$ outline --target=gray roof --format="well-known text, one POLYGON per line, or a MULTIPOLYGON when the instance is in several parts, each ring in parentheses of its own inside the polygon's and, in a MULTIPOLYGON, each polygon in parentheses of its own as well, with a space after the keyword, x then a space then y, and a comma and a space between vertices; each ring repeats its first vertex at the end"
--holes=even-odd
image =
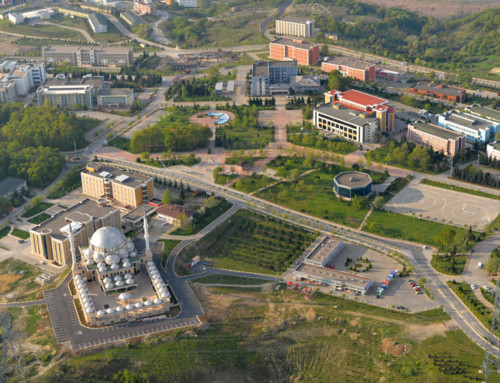
POLYGON ((104 88, 99 91, 98 96, 123 96, 131 94, 134 90, 130 88, 104 88))
POLYGON ((465 115, 455 110, 451 110, 451 111, 444 113, 445 120, 476 130, 485 129, 489 127, 489 124, 483 120, 479 119, 474 116, 469 114, 465 115))
POLYGON ((277 20, 281 21, 297 23, 301 23, 304 24, 308 21, 312 22, 312 20, 309 20, 305 18, 302 18, 290 16, 285 16, 277 20))
POLYGON ((364 187, 371 183, 372 183, 372 179, 368 174, 360 172, 354 171, 347 172, 341 173, 334 178, 337 183, 338 184, 349 188, 364 187))
POLYGON ((285 61, 260 61, 253 64, 253 76, 268 76, 269 74, 269 68, 272 67, 297 67, 297 61, 293 60, 287 60, 285 61))
POLYGON ((376 65, 374 63, 358 60, 354 60, 341 57, 333 57, 323 62, 331 64, 345 66, 357 69, 364 70, 369 69, 367 68, 371 67, 376 65))
POLYGON ((67 225, 66 218, 70 218, 74 222, 78 222, 83 223, 93 218, 100 218, 118 209, 111 206, 99 206, 97 202, 87 198, 65 210, 58 213, 48 220, 41 224, 31 229, 31 230, 39 233, 47 229, 51 230, 53 235, 59 235, 62 239, 67 236, 59 232, 59 229, 67 225))
POLYGON ((488 146, 493 147, 496 151, 500 150, 500 140, 496 140, 492 142, 487 145, 488 146))
POLYGON ((362 113, 343 107, 338 104, 337 103, 338 109, 334 108, 331 104, 325 104, 325 105, 315 108, 314 111, 333 117, 347 123, 353 124, 358 126, 362 126, 378 120, 374 117, 367 116, 362 118, 363 114, 362 113))
POLYGON ((291 39, 283 38, 279 38, 270 43, 275 44, 291 46, 298 48, 305 49, 310 49, 314 47, 319 46, 318 44, 314 44, 300 40, 291 39))
POLYGON ((421 82, 420 82, 416 84, 411 88, 422 90, 429 92, 434 92, 438 94, 441 94, 455 97, 461 94, 461 93, 465 93, 465 90, 459 88, 449 87, 445 85, 439 85, 431 83, 421 82))
POLYGON ((416 122, 418 123, 412 124, 415 130, 418 130, 431 135, 444 139, 448 139, 455 140, 461 137, 465 136, 450 130, 441 128, 435 125, 421 122, 416 122))
POLYGON ((10 193, 15 192, 19 186, 27 182, 26 181, 26 180, 18 178, 12 177, 6 177, 6 178, 0 181, 0 195, 6 195, 10 193))
MULTIPOLYGON (((135 188, 136 187, 142 185, 152 178, 151 177, 125 171, 117 168, 101 164, 98 170, 94 172, 90 172, 86 169, 81 172, 101 179, 106 178, 114 182, 118 182, 123 185, 135 188), (122 181, 117 180, 118 176, 119 177, 123 175, 128 176, 127 178, 122 181), (108 177, 100 174, 104 172, 109 173, 108 177)), ((95 163, 89 163, 92 165, 95 163)))
POLYGON ((93 234, 90 242, 92 246, 99 248, 109 249, 113 249, 122 246, 127 242, 126 238, 123 233, 119 230, 113 227, 102 227, 93 234))
POLYGON ((98 13, 91 13, 89 17, 90 22, 91 21, 94 26, 101 25, 107 26, 107 24, 106 20, 102 14, 98 13))
POLYGON ((371 280, 370 278, 357 274, 349 272, 340 271, 323 267, 313 266, 303 263, 299 266, 298 266, 295 273, 300 273, 307 274, 314 277, 318 277, 322 279, 327 279, 331 280, 342 281, 346 286, 351 287, 355 287, 359 288, 368 285, 371 280))
POLYGON ((500 111, 476 105, 474 105, 468 108, 467 108, 470 112, 481 117, 500 122, 500 111))

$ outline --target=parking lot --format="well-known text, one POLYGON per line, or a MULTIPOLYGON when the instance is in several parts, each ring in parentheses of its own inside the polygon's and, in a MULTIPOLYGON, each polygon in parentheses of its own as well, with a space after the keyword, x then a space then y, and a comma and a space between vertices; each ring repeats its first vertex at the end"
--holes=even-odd
POLYGON ((415 184, 411 183, 395 196, 386 204, 384 209, 403 214, 413 214, 418 217, 437 221, 458 226, 471 226, 475 229, 482 230, 500 214, 500 201, 440 188, 423 184, 415 184))

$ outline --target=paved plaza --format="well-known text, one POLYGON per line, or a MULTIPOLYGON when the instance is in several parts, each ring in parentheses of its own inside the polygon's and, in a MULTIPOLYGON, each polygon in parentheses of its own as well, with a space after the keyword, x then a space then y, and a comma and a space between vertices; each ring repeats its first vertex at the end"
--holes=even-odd
POLYGON ((500 212, 500 201, 463 193, 423 184, 415 184, 411 183, 395 196, 385 205, 385 209, 395 212, 405 214, 410 214, 414 213, 415 216, 458 226, 471 226, 477 230, 484 230, 488 224, 496 218, 500 212))

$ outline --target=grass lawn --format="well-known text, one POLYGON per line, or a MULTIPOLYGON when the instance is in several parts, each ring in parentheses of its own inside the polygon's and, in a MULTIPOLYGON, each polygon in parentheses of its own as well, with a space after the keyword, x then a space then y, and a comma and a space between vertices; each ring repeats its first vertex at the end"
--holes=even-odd
POLYGON ((494 199, 500 199, 500 195, 493 194, 471 189, 445 183, 423 179, 421 183, 449 190, 453 190, 455 191, 469 194, 482 197, 494 199))
POLYGON ((267 186, 277 181, 276 179, 263 175, 254 173, 250 176, 245 177, 237 181, 233 186, 235 188, 240 191, 247 193, 250 193, 267 186))
POLYGON ((159 242, 163 242, 164 246, 162 256, 162 266, 165 267, 168 258, 173 249, 181 242, 180 240, 160 239, 159 242))
POLYGON ((32 223, 37 225, 42 223, 46 221, 48 219, 52 216, 46 213, 42 213, 28 220, 28 222, 32 223))
POLYGON ((8 235, 10 231, 11 227, 10 226, 7 226, 3 227, 0 231, 0 239, 8 235))
POLYGON ((46 210, 54 204, 46 202, 41 202, 27 211, 21 216, 24 218, 29 218, 46 210))
POLYGON ((256 194, 259 197, 284 206, 321 218, 347 225, 353 227, 358 227, 367 213, 368 209, 364 208, 355 208, 350 202, 337 198, 333 191, 333 179, 334 175, 323 171, 314 171, 294 181, 286 182, 282 182, 260 192, 256 194))
POLYGON ((459 227, 455 227, 414 217, 386 211, 375 210, 369 217, 363 230, 390 238, 398 238, 440 247, 442 243, 440 236, 445 228, 453 230, 455 234, 451 241, 447 243, 448 247, 452 247, 456 243, 458 252, 468 250, 471 244, 465 245, 467 238, 468 231, 459 227))
POLYGON ((239 178, 241 176, 238 174, 226 174, 220 173, 216 175, 214 180, 216 184, 224 185, 230 182, 235 179, 239 178))
POLYGON ((240 210, 197 242, 184 249, 177 259, 177 266, 180 267, 195 256, 200 255, 203 259, 216 267, 244 271, 268 274, 283 273, 317 236, 317 235, 287 223, 244 210, 240 210))
POLYGON ((221 146, 229 150, 238 150, 242 149, 246 150, 263 148, 273 141, 274 135, 274 127, 264 126, 259 126, 237 127, 230 124, 229 125, 219 126, 216 127, 215 142, 216 146, 221 146))
POLYGON ((431 264, 435 270, 444 274, 455 276, 460 274, 464 271, 465 265, 467 261, 467 256, 463 255, 449 256, 445 254, 433 254, 431 264))
POLYGON ((492 316, 492 310, 485 306, 474 294, 469 284, 464 282, 460 283, 455 281, 448 281, 447 284, 456 294, 462 301, 471 311, 482 324, 488 329, 490 329, 492 316))
POLYGON ((484 351, 458 330, 442 332, 435 330, 436 324, 440 326, 450 318, 439 309, 417 314, 403 313, 336 298, 316 295, 311 302, 305 302, 303 296, 294 292, 256 292, 234 288, 209 288, 206 293, 208 302, 224 302, 211 308, 214 321, 210 326, 164 333, 139 342, 112 347, 84 355, 71 356, 50 368, 42 378, 41 382, 58 381, 85 381, 90 383, 117 380, 126 375, 130 381, 170 382, 241 381, 287 381, 342 383, 348 382, 469 383, 481 381, 480 371, 484 351), (400 348, 404 348, 406 353, 393 355, 382 348, 386 342, 400 348), (408 338, 416 330, 420 336, 408 338))
POLYGON ((205 214, 199 217, 195 216, 194 221, 192 225, 186 228, 179 228, 169 234, 176 235, 191 235, 197 233, 231 208, 233 205, 225 200, 221 200, 217 205, 211 208, 206 209, 205 214))
POLYGON ((87 41, 80 32, 59 27, 55 25, 47 25, 39 24, 33 25, 21 24, 23 25, 16 24, 18 25, 13 24, 7 20, 0 20, 0 30, 7 32, 21 34, 27 36, 32 36, 47 37, 53 39, 69 39, 76 40, 87 41))
POLYGON ((12 231, 11 235, 12 235, 21 239, 25 240, 29 238, 30 237, 30 233, 26 231, 16 228, 15 227, 12 231))
POLYGON ((13 293, 17 296, 26 292, 41 287, 33 279, 41 273, 41 270, 35 266, 13 258, 9 258, 0 263, 0 294, 13 293), (26 274, 20 274, 18 273, 25 270, 26 274))
POLYGON ((81 170, 84 168, 80 165, 76 165, 62 178, 57 184, 50 188, 48 198, 53 199, 60 198, 64 196, 68 193, 81 186, 81 170))
POLYGON ((230 275, 216 274, 215 275, 211 275, 194 280, 193 282, 203 284, 214 284, 247 285, 259 285, 273 282, 266 280, 253 278, 249 278, 230 275))

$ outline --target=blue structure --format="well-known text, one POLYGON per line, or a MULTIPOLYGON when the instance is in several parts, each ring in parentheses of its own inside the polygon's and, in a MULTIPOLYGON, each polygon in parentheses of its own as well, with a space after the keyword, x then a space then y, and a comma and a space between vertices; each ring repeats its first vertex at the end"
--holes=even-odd
POLYGON ((341 173, 334 178, 334 190, 337 195, 343 198, 348 200, 352 199, 356 195, 365 197, 371 194, 372 190, 372 179, 368 174, 356 171, 352 171, 348 172, 341 173))
POLYGON ((438 125, 443 128, 465 135, 467 141, 472 142, 487 143, 493 140, 494 136, 500 129, 500 124, 494 122, 490 120, 468 113, 461 112, 457 110, 451 110, 438 116, 438 125))
POLYGON ((206 116, 214 116, 218 117, 218 120, 214 123, 221 125, 227 123, 230 119, 229 115, 225 113, 215 112, 210 112, 206 114, 208 115, 206 116))

